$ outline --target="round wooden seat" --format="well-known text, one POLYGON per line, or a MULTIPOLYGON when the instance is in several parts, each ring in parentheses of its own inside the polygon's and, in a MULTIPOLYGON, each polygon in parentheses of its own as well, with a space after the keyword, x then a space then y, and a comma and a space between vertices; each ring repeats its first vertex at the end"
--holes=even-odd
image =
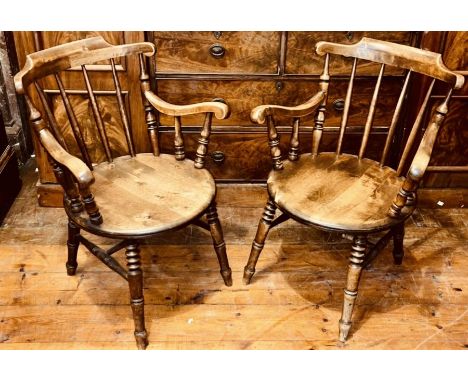
POLYGON ((180 226, 190 221, 204 212, 208 207, 215 196, 215 184, 211 175, 207 170, 194 168, 194 163, 190 160, 177 161, 172 155, 161 154, 157 157, 145 152, 134 157, 126 156, 117 158, 111 163, 105 162, 94 167, 95 182, 92 187, 92 191, 103 218, 103 222, 100 226, 91 223, 85 211, 74 215, 67 206, 67 214, 83 229, 106 236, 121 237, 146 236, 180 226))
POLYGON ((405 219, 414 207, 404 207, 401 218, 396 219, 388 216, 387 212, 400 188, 403 178, 397 177, 395 171, 388 167, 380 167, 378 162, 368 159, 358 159, 355 155, 342 154, 338 156, 334 153, 322 153, 315 157, 309 154, 301 155, 298 161, 285 161, 283 170, 271 172, 268 181, 268 190, 277 205, 284 211, 308 224, 316 225, 326 229, 351 231, 356 232, 378 230, 395 225, 405 219))

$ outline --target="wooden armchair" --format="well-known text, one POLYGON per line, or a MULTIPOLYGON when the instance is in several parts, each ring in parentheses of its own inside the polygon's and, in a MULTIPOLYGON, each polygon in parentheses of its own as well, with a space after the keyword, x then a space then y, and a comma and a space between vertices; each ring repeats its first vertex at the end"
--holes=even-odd
POLYGON ((230 286, 232 282, 221 225, 218 219, 215 203, 216 188, 213 178, 204 165, 211 130, 212 116, 222 120, 229 115, 228 105, 218 102, 205 102, 192 105, 178 106, 166 103, 151 92, 145 57, 155 55, 155 45, 146 42, 116 46, 110 45, 101 37, 94 37, 54 47, 28 55, 25 66, 15 77, 17 93, 24 94, 34 132, 47 152, 56 177, 64 190, 64 208, 68 218, 68 259, 66 266, 68 275, 74 275, 77 268, 77 252, 80 243, 107 266, 128 281, 135 326, 135 336, 138 348, 145 349, 148 343, 144 320, 143 279, 140 263, 139 246, 140 240, 162 232, 194 224, 211 232, 225 285, 230 286), (114 58, 129 55, 139 55, 141 88, 148 132, 153 153, 136 153, 132 137, 132 129, 124 101, 122 89, 114 58), (118 121, 125 137, 128 155, 117 155, 109 140, 109 130, 114 133, 115 126, 106 126, 109 116, 103 117, 103 107, 98 103, 102 92, 94 91, 87 65, 109 59, 109 83, 114 85, 116 91, 106 92, 116 96, 118 112, 110 118, 118 121), (181 116, 201 113, 206 114, 194 162, 185 158, 183 137, 181 130, 181 116), (157 119, 153 108, 175 117, 175 156, 159 153, 157 119), (81 70, 89 101, 78 111, 58 72, 70 69, 81 70), (95 152, 88 149, 82 126, 85 123, 95 125, 104 157, 100 162, 95 152), (56 104, 50 103, 41 83, 55 87, 69 120, 56 118, 56 104), (107 250, 102 249, 80 234, 80 229, 99 236, 119 239, 119 243, 107 250), (127 270, 111 256, 124 247, 126 251, 127 270), (64 139, 65 132, 74 139, 64 139))
POLYGON ((266 123, 273 167, 267 182, 269 197, 254 240, 248 262, 244 270, 244 283, 249 284, 254 273, 256 264, 270 229, 290 218, 304 224, 328 231, 341 232, 353 241, 344 296, 342 316, 339 325, 339 339, 344 342, 347 338, 351 325, 351 317, 357 293, 361 271, 386 245, 393 237, 393 255, 395 264, 401 264, 403 257, 404 222, 416 208, 416 191, 428 165, 437 134, 447 113, 453 89, 461 88, 464 81, 463 76, 450 71, 445 67, 439 54, 397 44, 364 38, 354 45, 319 42, 316 46, 317 54, 325 56, 323 73, 320 77, 320 91, 304 104, 296 107, 286 107, 274 105, 259 106, 252 110, 250 119, 260 124, 266 123), (381 64, 372 96, 358 156, 342 153, 343 140, 346 132, 358 60, 366 60, 381 64), (337 145, 335 152, 319 152, 326 111, 330 80, 329 69, 330 54, 354 58, 345 98, 337 145), (406 74, 387 135, 380 162, 366 158, 366 149, 372 127, 384 71, 387 66, 395 66, 406 70, 406 74), (398 164, 393 168, 387 166, 392 143, 398 124, 403 123, 401 116, 404 105, 408 100, 408 86, 415 72, 432 78, 429 89, 412 126, 406 145, 401 155, 396 155, 398 164), (443 81, 449 85, 448 93, 434 112, 418 147, 414 146, 416 138, 421 131, 421 122, 428 105, 428 101, 436 80, 443 81), (315 112, 312 148, 312 153, 298 155, 300 118, 315 112), (281 155, 275 117, 286 116, 293 118, 293 124, 289 152, 286 159, 281 155), (368 239, 369 234, 386 232, 374 245, 368 239), (276 208, 283 213, 275 219, 276 208))

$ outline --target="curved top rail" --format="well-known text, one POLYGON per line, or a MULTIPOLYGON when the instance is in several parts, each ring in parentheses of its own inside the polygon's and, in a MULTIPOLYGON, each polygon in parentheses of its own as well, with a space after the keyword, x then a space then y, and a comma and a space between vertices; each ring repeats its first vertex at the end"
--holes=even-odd
POLYGON ((140 53, 150 57, 156 52, 155 47, 152 43, 146 42, 118 45, 111 45, 100 36, 67 43, 59 46, 53 47, 27 55, 25 64, 22 70, 15 75, 14 80, 16 89, 18 93, 23 94, 28 85, 36 79, 64 70, 77 66, 95 63, 102 60, 133 54, 140 53))
POLYGON ((317 54, 322 55, 329 53, 334 54, 377 62, 388 65, 408 69, 441 80, 450 84, 453 88, 458 89, 462 87, 464 83, 464 76, 448 69, 445 65, 440 54, 412 47, 384 41, 363 37, 359 42, 349 45, 321 41, 316 44, 316 50, 317 54))

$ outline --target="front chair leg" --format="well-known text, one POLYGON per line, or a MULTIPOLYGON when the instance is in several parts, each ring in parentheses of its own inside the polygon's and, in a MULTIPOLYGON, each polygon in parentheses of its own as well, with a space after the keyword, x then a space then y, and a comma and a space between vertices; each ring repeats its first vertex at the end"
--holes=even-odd
POLYGON ((264 246, 265 241, 275 215, 276 210, 276 206, 273 200, 269 199, 266 205, 261 219, 260 220, 255 238, 253 242, 249 258, 247 264, 244 269, 243 282, 246 285, 250 283, 251 279, 255 272, 255 267, 258 260, 260 254, 264 246))
POLYGON ((73 222, 69 218, 68 227, 68 238, 67 242, 68 254, 68 258, 66 263, 67 275, 71 276, 76 274, 77 264, 77 254, 80 242, 79 236, 80 234, 80 228, 73 222))
POLYGON ((130 301, 133 313, 135 328, 134 334, 138 348, 144 350, 148 344, 147 333, 145 328, 144 311, 143 284, 143 276, 141 266, 138 244, 134 242, 126 246, 126 256, 128 271, 128 280, 130 292, 130 301))
POLYGON ((404 254, 403 242, 405 233, 404 222, 402 222, 392 228, 393 240, 394 245, 393 248, 393 253, 394 263, 397 265, 401 265, 403 260, 404 254))
POLYGON ((213 201, 208 208, 206 214, 207 221, 209 225, 215 251, 217 255, 218 260, 220 267, 220 272, 223 278, 224 282, 226 286, 232 286, 232 273, 229 264, 226 252, 226 247, 224 239, 223 234, 222 228, 217 214, 216 205, 213 201))
POLYGON ((344 300, 342 314, 339 324, 339 338, 341 342, 345 342, 347 338, 352 324, 351 319, 355 301, 357 296, 358 287, 363 266, 367 244, 367 240, 366 236, 354 236, 348 271, 346 287, 344 290, 344 300))

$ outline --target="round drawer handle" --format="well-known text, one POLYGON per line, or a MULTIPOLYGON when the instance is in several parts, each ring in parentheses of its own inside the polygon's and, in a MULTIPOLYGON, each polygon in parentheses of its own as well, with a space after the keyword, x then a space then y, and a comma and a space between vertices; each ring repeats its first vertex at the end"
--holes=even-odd
POLYGON ((216 163, 220 163, 224 162, 225 158, 225 154, 221 151, 215 151, 211 153, 211 157, 214 162, 216 163))
POLYGON ((213 44, 209 49, 211 56, 218 59, 222 58, 225 54, 225 48, 220 44, 213 44))
POLYGON ((336 111, 342 111, 344 110, 344 106, 345 102, 344 99, 337 99, 333 102, 333 106, 336 111))

